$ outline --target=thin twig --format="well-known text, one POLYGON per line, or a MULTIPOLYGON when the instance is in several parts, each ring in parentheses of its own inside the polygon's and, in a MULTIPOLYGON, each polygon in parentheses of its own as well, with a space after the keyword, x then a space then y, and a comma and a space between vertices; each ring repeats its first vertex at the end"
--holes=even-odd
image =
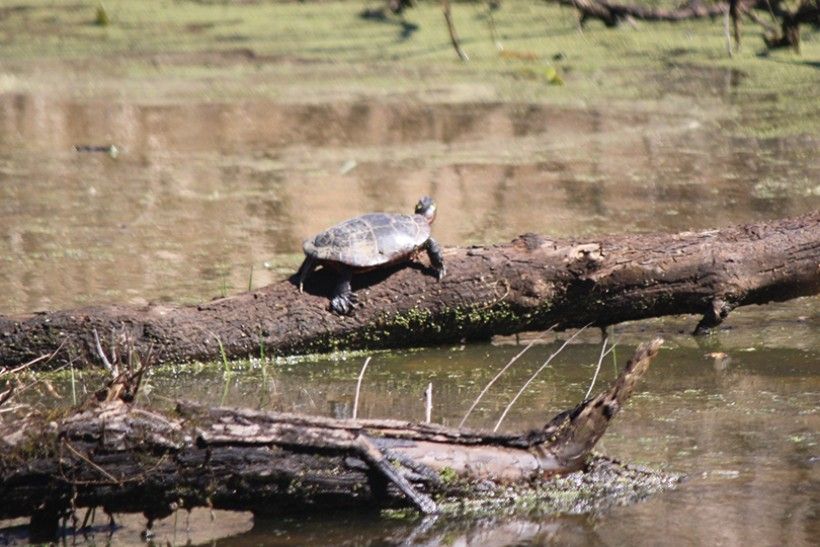
POLYGON ((360 393, 363 377, 367 367, 372 357, 368 356, 365 361, 361 369, 358 377, 356 389, 354 399, 354 404, 352 414, 352 418, 355 419, 357 418, 357 411, 360 393))
POLYGON ((105 367, 115 378, 118 376, 118 373, 113 366, 106 356, 102 348, 96 327, 93 331, 97 352, 102 360, 105 367))
POLYGON ((93 513, 96 507, 92 506, 93 507, 88 507, 84 518, 80 529, 83 530, 87 527, 90 518, 93 518, 93 513))
POLYGON ((596 369, 587 392, 586 393, 583 400, 587 400, 593 388, 600 370, 603 359, 606 353, 605 352, 607 347, 608 337, 605 337, 602 346, 600 355, 597 364, 596 369))
POLYGON ((450 3, 449 0, 442 0, 442 7, 444 15, 452 45, 459 57, 461 61, 469 61, 469 57, 462 48, 455 27, 452 16, 450 3))
POLYGON ((61 350, 67 342, 67 337, 61 343, 52 353, 44 354, 36 358, 13 369, 8 369, 4 368, 0 369, 0 377, 10 374, 14 374, 45 360, 44 364, 50 362, 61 350))
POLYGON ((431 381, 425 391, 425 397, 426 401, 425 408, 425 423, 431 423, 432 409, 432 402, 433 385, 431 381))
POLYGON ((558 325, 556 323, 541 333, 535 338, 522 350, 511 359, 493 378, 483 389, 474 401, 462 419, 458 426, 461 429, 469 416, 483 397, 494 383, 524 354, 537 342, 542 339, 558 325))
MULTIPOLYGON (((61 350, 68 340, 64 338, 60 345, 52 353, 42 355, 12 369, 0 368, 0 378, 20 372, 42 361, 44 365, 50 362, 61 350)), ((11 385, 7 390, 0 393, 0 406, 4 405, 15 396, 15 394, 20 393, 41 382, 37 379, 27 385, 20 387, 20 382, 15 385, 11 385)), ((65 366, 59 367, 58 371, 65 366)))
POLYGON ((102 474, 107 478, 118 485, 122 482, 109 473, 104 469, 95 463, 86 456, 77 450, 65 439, 63 439, 63 444, 73 453, 78 457, 87 463, 102 474))
POLYGON ((32 360, 13 369, 5 369, 7 368, 0 369, 0 378, 7 375, 11 375, 21 371, 45 359, 49 358, 52 354, 44 354, 32 360))
POLYGON ((492 40, 493 40, 495 46, 498 51, 503 51, 504 47, 498 38, 493 11, 492 1, 487 1, 487 18, 492 40))
POLYGON ((521 388, 505 409, 495 425, 493 432, 497 431, 509 411, 530 384, 550 363, 557 355, 561 353, 566 346, 592 323, 589 323, 578 330, 559 347, 559 349, 552 353, 544 363, 527 381, 521 388))
POLYGON ((727 53, 730 58, 734 56, 733 48, 732 39, 730 35, 730 15, 728 10, 724 13, 723 22, 723 28, 727 53))

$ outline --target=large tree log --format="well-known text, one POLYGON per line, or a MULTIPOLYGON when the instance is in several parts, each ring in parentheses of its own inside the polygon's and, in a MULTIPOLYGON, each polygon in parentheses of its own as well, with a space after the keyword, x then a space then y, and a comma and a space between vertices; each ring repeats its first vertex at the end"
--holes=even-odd
MULTIPOLYGON (((431 497, 491 496, 495 490, 508 494, 510 485, 536 485, 550 478, 585 468, 591 450, 633 391, 662 344, 660 338, 639 347, 619 377, 608 390, 559 415, 541 429, 517 435, 464 430, 390 420, 340 420, 309 416, 180 404, 177 417, 145 410, 119 399, 92 403, 59 420, 39 415, 0 424, 0 518, 31 517, 33 530, 43 539, 52 539, 59 518, 82 507, 103 507, 106 512, 144 512, 149 519, 166 516, 175 509, 201 506, 250 511, 260 514, 333 508, 376 508, 414 505, 426 513, 439 510, 431 497)), ((648 488, 670 486, 677 479, 669 478, 648 488)), ((624 490, 623 475, 616 480, 616 490, 624 490)), ((123 393, 129 389, 108 389, 109 396, 123 393)), ((634 484, 635 492, 649 493, 645 486, 634 484)), ((612 494, 604 484, 600 495, 612 494)), ((601 468, 601 460, 594 460, 593 468, 601 468)), ((637 479, 651 474, 640 470, 637 479)))
POLYGON ((13 365, 53 352, 63 343, 68 349, 47 363, 49 367, 71 358, 78 362, 100 362, 94 332, 99 333, 104 351, 109 351, 113 334, 126 331, 141 354, 152 346, 160 361, 217 360, 223 351, 229 357, 320 352, 329 350, 413 346, 543 329, 555 324, 560 329, 592 324, 603 326, 625 321, 676 314, 701 314, 700 331, 717 325, 736 306, 767 303, 817 293, 820 289, 820 212, 804 216, 714 230, 668 234, 634 234, 579 240, 556 240, 530 233, 504 245, 445 249, 448 275, 439 283, 420 264, 373 272, 353 279, 362 305, 351 317, 339 317, 328 310, 328 298, 335 280, 330 272, 317 271, 301 295, 292 278, 257 290, 195 306, 93 307, 21 317, 0 317, 0 364, 13 365))

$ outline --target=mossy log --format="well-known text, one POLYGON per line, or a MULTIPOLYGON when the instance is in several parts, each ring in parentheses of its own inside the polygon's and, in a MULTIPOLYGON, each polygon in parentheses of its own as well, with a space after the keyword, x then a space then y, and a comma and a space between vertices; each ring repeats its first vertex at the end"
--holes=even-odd
POLYGON ((310 278, 302 295, 293 278, 242 294, 195 306, 150 305, 143 307, 113 306, 91 307, 19 317, 0 317, 0 363, 7 366, 23 363, 64 346, 59 355, 36 366, 52 367, 71 358, 77 367, 84 363, 100 363, 100 352, 110 352, 124 331, 140 355, 152 350, 161 363, 230 358, 426 345, 540 330, 556 325, 559 330, 590 324, 604 326, 626 321, 677 314, 701 314, 700 332, 718 325, 734 307, 816 294, 820 289, 820 211, 804 216, 713 230, 672 234, 636 234, 591 238, 586 240, 556 239, 529 233, 507 244, 444 249, 448 274, 440 283, 419 261, 354 277, 353 287, 361 304, 350 317, 329 312, 329 296, 334 288, 335 274, 320 269, 310 278))
MULTIPOLYGON (((34 416, 0 424, 0 519, 31 517, 34 538, 52 539, 59 519, 84 507, 101 507, 107 512, 142 512, 150 519, 167 516, 176 509, 201 506, 252 511, 257 514, 348 508, 359 510, 413 505, 426 514, 440 510, 435 499, 489 496, 497 490, 508 496, 511 485, 531 485, 559 475, 581 470, 589 463, 590 451, 634 390, 663 341, 658 339, 639 347, 617 380, 604 392, 559 415, 541 429, 516 435, 466 430, 392 420, 344 420, 241 409, 210 408, 180 403, 174 416, 144 409, 119 399, 90 403, 61 418, 34 416)), ((110 388, 108 394, 124 392, 110 388)), ((622 479, 617 488, 624 491, 622 479)))

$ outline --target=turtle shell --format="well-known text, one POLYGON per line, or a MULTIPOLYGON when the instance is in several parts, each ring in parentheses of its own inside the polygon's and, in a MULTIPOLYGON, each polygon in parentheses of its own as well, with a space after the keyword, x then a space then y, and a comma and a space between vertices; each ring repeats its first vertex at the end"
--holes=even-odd
POLYGON ((304 241, 303 248, 306 255, 314 257, 320 261, 340 263, 355 268, 370 268, 395 262, 408 258, 430 238, 430 225, 422 215, 391 214, 385 213, 370 213, 345 221, 318 234, 313 239, 304 241))

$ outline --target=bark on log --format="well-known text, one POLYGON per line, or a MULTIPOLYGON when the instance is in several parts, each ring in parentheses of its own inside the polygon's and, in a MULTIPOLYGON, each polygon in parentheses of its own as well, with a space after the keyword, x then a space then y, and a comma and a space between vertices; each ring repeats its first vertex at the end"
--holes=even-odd
POLYGON ((431 496, 476 495, 475 484, 485 493, 517 484, 525 485, 584 468, 592 448, 634 390, 662 343, 659 338, 640 347, 611 388, 552 419, 544 428, 518 435, 463 430, 391 420, 337 420, 328 418, 180 404, 177 416, 165 416, 118 400, 90 404, 57 421, 41 416, 0 424, 0 518, 31 517, 32 530, 51 540, 59 518, 82 507, 103 507, 106 512, 143 512, 149 519, 164 517, 177 508, 207 506, 266 514, 332 508, 377 508, 415 505, 426 512, 437 511, 431 496))
POLYGON ((362 306, 350 317, 336 316, 327 309, 335 275, 321 270, 313 274, 301 295, 292 278, 257 290, 195 306, 93 307, 21 317, 0 317, 0 362, 9 367, 55 351, 63 343, 67 349, 47 364, 52 367, 67 360, 100 364, 94 332, 99 332, 104 351, 109 351, 115 334, 127 331, 137 351, 145 355, 151 347, 161 362, 219 359, 223 351, 229 357, 323 352, 331 350, 415 346, 540 330, 556 324, 560 330, 590 324, 604 326, 624 321, 678 314, 700 314, 699 331, 718 325, 734 307, 816 294, 820 289, 820 211, 805 216, 706 231, 671 234, 639 234, 603 237, 586 240, 557 240, 529 233, 509 243, 495 246, 445 249, 448 276, 440 283, 419 262, 357 276, 353 284, 362 306))

